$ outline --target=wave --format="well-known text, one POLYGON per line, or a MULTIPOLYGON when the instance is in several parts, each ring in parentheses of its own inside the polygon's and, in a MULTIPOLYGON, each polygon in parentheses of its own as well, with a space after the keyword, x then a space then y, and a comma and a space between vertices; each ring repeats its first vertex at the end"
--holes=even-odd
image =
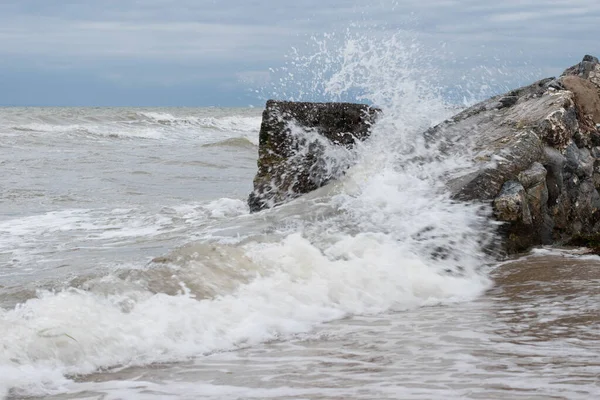
POLYGON ((233 116, 219 117, 203 117, 189 116, 177 117, 168 113, 154 112, 139 112, 136 114, 144 120, 163 125, 186 126, 193 126, 227 132, 258 132, 262 120, 260 116, 254 117, 233 116))
POLYGON ((24 125, 16 126, 12 126, 11 129, 16 131, 29 132, 43 132, 48 133, 57 132, 80 131, 87 131, 83 125, 61 125, 38 123, 30 123, 24 125))
POLYGON ((11 129, 15 131, 49 134, 62 134, 78 136, 115 139, 159 139, 165 136, 163 133, 157 130, 141 127, 132 128, 127 126, 122 126, 110 124, 96 124, 92 125, 82 124, 72 124, 68 125, 56 124, 34 123, 24 124, 26 125, 12 126, 11 129))
POLYGON ((249 148, 254 148, 258 146, 258 136, 255 141, 251 140, 247 137, 237 137, 235 138, 231 138, 220 141, 219 142, 204 144, 203 147, 228 147, 249 148))
POLYGON ((245 147, 258 144, 258 133, 261 121, 260 117, 231 116, 221 117, 209 117, 201 118, 192 116, 176 117, 170 114, 154 112, 137 112, 134 119, 128 114, 117 119, 113 116, 104 121, 97 118, 93 121, 63 121, 59 123, 33 122, 11 126, 10 131, 20 133, 32 133, 58 135, 63 135, 96 139, 138 139, 161 140, 198 140, 217 145, 245 147))
MULTIPOLYGON (((421 142, 417 133, 446 116, 447 106, 421 78, 429 75, 414 43, 394 36, 390 39, 348 40, 335 53, 301 59, 296 64, 301 71, 315 71, 319 80, 327 77, 323 90, 334 99, 360 88, 360 100, 367 98, 384 111, 367 142, 358 144, 350 153, 323 143, 326 162, 338 163, 340 157, 351 158, 354 164, 340 180, 278 208, 254 214, 238 213, 240 201, 225 202, 217 207, 223 213, 213 225, 199 227, 201 241, 181 247, 147 265, 136 268, 129 268, 58 291, 45 291, 12 309, 0 309, 0 392, 13 388, 14 395, 60 393, 69 376, 128 366, 184 360, 217 351, 225 351, 309 332, 326 322, 357 314, 373 314, 473 299, 491 286, 484 267, 490 261, 484 250, 493 238, 488 209, 480 204, 455 203, 443 188, 446 176, 455 169, 469 167, 468 155, 443 156, 421 142), (315 60, 326 60, 328 69, 337 56, 341 62, 332 74, 321 74, 315 60)), ((163 125, 200 125, 208 122, 184 119, 167 114, 146 114, 142 117, 163 125)), ((336 46, 318 46, 324 50, 336 46)), ((256 128, 258 118, 251 118, 256 128)))
MULTIPOLYGON (((214 201, 185 204, 154 209, 123 208, 119 209, 67 209, 0 221, 0 261, 11 267, 0 266, 0 275, 7 286, 29 281, 34 275, 36 280, 56 289, 62 288, 67 275, 73 273, 84 275, 91 271, 95 272, 113 268, 117 262, 135 261, 135 256, 151 248, 167 249, 194 236, 191 226, 200 227, 214 224, 226 219, 239 217, 248 214, 248 205, 242 200, 223 198, 214 201), (103 265, 86 262, 90 259, 98 259, 103 265), (121 255, 123 249, 130 253, 131 257, 121 255), (70 254, 67 262, 64 254, 70 254)), ((0 287, 0 307, 10 307, 29 298, 7 296, 0 287)))
POLYGON ((90 373, 100 369, 180 360, 217 351, 234 349, 310 331, 316 324, 358 313, 377 313, 393 308, 397 309, 473 298, 484 286, 484 281, 471 278, 442 276, 429 269, 417 258, 408 258, 395 244, 382 236, 361 234, 338 241, 326 255, 299 234, 291 234, 278 243, 248 245, 241 248, 214 245, 188 248, 185 258, 181 252, 172 256, 179 264, 165 270, 146 271, 146 281, 140 284, 141 273, 128 273, 138 279, 129 281, 108 277, 57 293, 45 292, 12 310, 0 310, 1 347, 0 362, 5 392, 8 387, 26 388, 26 393, 42 395, 58 391, 65 380, 64 376, 90 373))

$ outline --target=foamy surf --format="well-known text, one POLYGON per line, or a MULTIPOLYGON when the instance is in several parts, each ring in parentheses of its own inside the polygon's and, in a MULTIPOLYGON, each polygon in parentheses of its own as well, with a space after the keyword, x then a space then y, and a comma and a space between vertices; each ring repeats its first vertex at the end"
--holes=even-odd
POLYGON ((209 117, 204 118, 192 116, 183 116, 177 117, 168 113, 148 112, 141 112, 137 114, 144 119, 161 124, 170 125, 194 125, 199 127, 210 128, 221 131, 230 132, 256 132, 260 126, 261 121, 261 117, 245 117, 231 116, 219 118, 209 117))
MULTIPOLYGON (((111 268, 123 262, 144 263, 135 249, 148 251, 156 246, 164 252, 181 242, 192 238, 191 226, 201 227, 207 231, 203 235, 207 235, 210 226, 224 220, 248 214, 248 205, 240 199, 221 198, 216 200, 145 209, 127 208, 67 209, 0 221, 0 258, 4 263, 0 269, 0 276, 7 287, 34 275, 47 286, 54 280, 67 279, 67 275, 75 272, 81 276, 90 273, 105 273, 105 264, 111 268), (101 263, 86 263, 85 260, 96 260, 101 263), (65 258, 64 253, 69 253, 71 257, 65 258), (131 253, 130 257, 125 256, 124 252, 131 253)), ((6 298, 0 294, 0 306, 6 298)), ((147 260, 153 257, 146 255, 147 260)))
MULTIPOLYGON (((312 220, 297 207, 302 200, 255 215, 239 214, 239 201, 222 200, 210 208, 220 216, 230 215, 248 228, 236 237, 220 237, 219 229, 206 232, 213 242, 181 249, 138 272, 119 273, 58 292, 39 291, 38 296, 0 314, 1 328, 5 333, 1 339, 4 392, 14 396, 60 393, 69 382, 66 377, 103 370, 184 360, 215 352, 243 348, 274 340, 287 340, 299 334, 309 332, 326 322, 354 315, 368 315, 473 299, 489 286, 489 281, 480 270, 483 259, 475 236, 481 219, 475 207, 453 203, 441 193, 435 179, 416 177, 410 168, 398 171, 386 163, 366 162, 351 169, 334 192, 323 191, 320 199, 330 210, 322 220, 312 220), (278 221, 267 236, 256 223, 271 215, 278 221), (433 253, 434 246, 443 247, 448 256, 440 260, 433 253), (229 246, 218 243, 233 241, 229 246)), ((185 206, 177 212, 187 214, 185 206)), ((82 217, 72 214, 64 217, 82 217)))
MULTIPOLYGON (((488 286, 486 279, 478 275, 458 277, 440 274, 428 267, 417 257, 408 257, 396 242, 383 235, 363 234, 339 240, 323 251, 298 234, 291 234, 278 243, 246 244, 242 258, 226 257, 228 269, 235 272, 246 271, 243 282, 231 292, 222 291, 227 285, 216 285, 217 293, 213 298, 199 298, 181 282, 180 294, 170 295, 142 290, 132 283, 116 293, 104 294, 100 291, 73 288, 56 293, 44 292, 11 310, 2 310, 0 316, 2 357, 4 394, 10 388, 19 388, 18 393, 43 395, 60 390, 65 376, 91 373, 99 369, 113 368, 181 360, 217 351, 230 350, 276 339, 284 339, 313 329, 318 324, 350 315, 379 313, 390 309, 399 310, 420 306, 472 299, 488 286)), ((181 268, 193 268, 195 262, 202 262, 201 257, 191 258, 184 267, 174 268, 173 275, 181 268)), ((200 278, 207 280, 210 275, 206 274, 200 278)))
MULTIPOLYGON (((387 41, 348 42, 341 50, 339 72, 326 77, 325 94, 340 98, 359 87, 361 100, 369 99, 384 110, 383 116, 373 128, 371 139, 350 151, 323 143, 324 159, 330 168, 353 165, 340 179, 312 194, 275 209, 249 215, 243 200, 219 200, 199 211, 187 203, 154 208, 170 191, 149 199, 141 198, 140 207, 110 218, 94 209, 47 212, 38 231, 34 227, 35 217, 12 219, 3 225, 7 246, 12 239, 11 230, 21 230, 17 246, 34 237, 40 245, 51 243, 49 254, 65 257, 82 249, 69 243, 98 244, 123 258, 126 249, 138 249, 138 265, 128 262, 97 276, 81 274, 67 288, 38 291, 37 296, 0 312, 1 377, 0 392, 15 397, 66 392, 74 376, 158 363, 185 361, 217 352, 241 349, 276 340, 285 341, 345 317, 401 311, 474 299, 491 285, 483 267, 489 260, 482 250, 493 237, 485 206, 453 202, 444 191, 443 178, 453 170, 469 167, 465 156, 441 158, 415 135, 443 117, 448 108, 425 82, 415 82, 411 73, 416 57, 397 37, 387 41), (147 264, 139 260, 161 243, 190 243, 192 236, 197 241, 177 248, 147 264), (61 247, 47 238, 64 232, 67 245, 61 247), (377 78, 363 75, 365 70, 381 73, 377 78)), ((155 176, 179 160, 164 161, 155 155, 169 143, 178 144, 168 149, 186 155, 185 165, 206 161, 195 159, 202 148, 206 158, 216 151, 218 161, 233 147, 236 160, 227 159, 233 165, 249 155, 250 145, 239 146, 240 137, 257 140, 257 115, 209 117, 150 111, 112 115, 110 125, 116 123, 134 131, 143 127, 161 135, 159 147, 150 147, 152 166, 161 161, 158 171, 148 168, 155 176)), ((186 177, 165 176, 163 186, 176 189, 172 182, 186 177)), ((225 181, 225 167, 207 179, 225 181)), ((315 133, 298 131, 312 141, 315 133)), ((135 174, 132 180, 143 179, 146 174, 135 174)), ((197 181, 185 180, 193 188, 197 181)), ((149 180, 139 187, 148 188, 149 180)), ((122 196, 132 196, 129 189, 122 196)))
POLYGON ((127 109, 96 109, 93 116, 86 115, 80 110, 73 112, 63 109, 48 109, 52 114, 51 118, 41 113, 40 117, 26 120, 20 114, 7 116, 5 124, 9 129, 0 129, 0 135, 8 135, 12 136, 21 134, 38 135, 49 135, 53 137, 82 138, 93 140, 112 140, 117 139, 179 141, 183 140, 204 142, 206 144, 215 143, 242 138, 256 145, 258 141, 255 135, 260 126, 261 118, 255 110, 245 109, 238 115, 228 115, 221 109, 216 109, 217 116, 207 116, 206 113, 191 109, 186 113, 178 109, 175 115, 166 112, 150 111, 131 112, 127 109))
MULTIPOLYGON (((249 216, 242 201, 224 199, 208 204, 201 214, 215 218, 226 218, 224 228, 231 223, 238 227, 235 236, 215 226, 205 231, 208 240, 181 248, 141 269, 117 272, 58 292, 40 291, 38 296, 0 314, 1 328, 5 334, 1 339, 4 392, 13 396, 61 393, 70 376, 135 366, 184 360, 215 352, 238 349, 274 340, 285 340, 311 331, 326 322, 354 315, 368 315, 473 299, 489 286, 489 281, 481 271, 483 259, 477 237, 483 219, 476 206, 454 203, 444 196, 437 182, 438 174, 414 175, 420 164, 395 168, 392 159, 370 159, 367 149, 386 136, 375 133, 374 141, 363 148, 365 156, 341 181, 333 184, 338 189, 318 191, 314 200, 330 210, 316 220, 307 215, 301 199, 276 209, 249 216), (434 247, 442 247, 448 256, 440 259, 433 254, 434 247), (265 232, 261 221, 274 219, 265 232)), ((48 215, 47 229, 95 229, 82 223, 91 223, 89 209, 48 215), (69 224, 53 221, 57 217, 68 218, 69 224)), ((172 209, 182 218, 198 218, 198 209, 191 205, 172 209)), ((128 210, 115 210, 114 216, 123 218, 128 210)), ((10 222, 5 229, 23 229, 10 222)), ((441 163, 438 172, 442 173, 448 165, 441 163)), ((31 225, 25 220, 20 223, 24 228, 31 225)))

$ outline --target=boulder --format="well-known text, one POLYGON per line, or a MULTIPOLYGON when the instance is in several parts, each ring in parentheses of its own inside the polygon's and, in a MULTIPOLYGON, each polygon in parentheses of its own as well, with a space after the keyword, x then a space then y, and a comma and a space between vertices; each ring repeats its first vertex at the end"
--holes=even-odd
POLYGON ((530 85, 484 101, 428 130, 425 135, 431 146, 437 146, 442 153, 468 153, 474 161, 474 168, 454 175, 448 182, 448 187, 455 199, 463 200, 491 202, 497 220, 503 222, 500 229, 504 239, 505 249, 510 253, 522 251, 539 244, 566 243, 573 236, 580 238, 597 233, 600 228, 600 197, 597 190, 600 185, 600 134, 597 123, 600 116, 600 65, 596 57, 586 56, 581 63, 566 70, 562 77, 544 79, 530 85))
POLYGON ((278 205, 318 188, 339 176, 348 168, 350 160, 340 156, 339 151, 351 148, 357 140, 363 140, 368 137, 379 110, 364 104, 338 103, 310 103, 268 100, 263 113, 259 139, 258 171, 254 180, 254 191, 249 195, 248 204, 252 212, 278 205), (329 158, 329 153, 337 150, 338 154, 329 158))
MULTIPOLYGON (((600 234, 600 86, 600 63, 596 57, 585 56, 582 62, 566 70, 560 77, 543 79, 532 84, 486 100, 467 109, 423 133, 426 143, 436 156, 452 154, 468 155, 473 161, 473 166, 463 171, 454 171, 447 181, 448 189, 455 200, 483 202, 491 205, 505 240, 505 249, 510 253, 522 251, 539 244, 565 244, 575 236, 581 242, 588 234, 595 238, 600 234)), ((356 141, 366 139, 379 111, 366 105, 338 103, 300 103, 269 101, 263 115, 260 137, 258 169, 249 203, 252 211, 276 205, 314 189, 341 175, 348 164, 327 160, 328 146, 351 147, 356 141)))

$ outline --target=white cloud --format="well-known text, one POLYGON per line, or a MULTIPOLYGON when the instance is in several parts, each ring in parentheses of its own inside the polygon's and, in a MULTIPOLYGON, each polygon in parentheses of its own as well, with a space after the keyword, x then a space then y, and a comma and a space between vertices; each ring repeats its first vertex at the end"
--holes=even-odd
POLYGON ((98 75, 116 82, 160 83, 166 85, 209 79, 260 84, 269 82, 268 68, 282 65, 293 46, 302 50, 308 37, 326 32, 343 32, 348 28, 372 36, 385 36, 398 29, 408 28, 415 31, 425 47, 440 52, 438 59, 450 68, 459 70, 482 64, 557 71, 579 60, 583 54, 598 51, 600 4, 597 0, 507 0, 499 1, 463 0, 382 0, 367 2, 363 0, 299 0, 293 1, 249 0, 117 0, 65 2, 60 0, 11 0, 0 3, 0 68, 26 66, 38 69, 65 69, 97 71, 98 75))

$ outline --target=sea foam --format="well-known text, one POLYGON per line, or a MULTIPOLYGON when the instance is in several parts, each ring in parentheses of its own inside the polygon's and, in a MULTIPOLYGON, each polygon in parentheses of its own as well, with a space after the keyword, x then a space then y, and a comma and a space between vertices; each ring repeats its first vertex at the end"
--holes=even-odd
MULTIPOLYGON (((40 291, 37 296, 11 309, 0 309, 0 394, 11 390, 14 395, 41 395, 64 391, 68 376, 114 368, 184 360, 217 351, 232 350, 276 339, 281 340, 316 329, 325 322, 358 314, 372 314, 473 299, 491 285, 482 268, 489 261, 482 248, 493 238, 484 206, 454 202, 444 190, 444 177, 454 169, 469 167, 465 155, 443 158, 425 146, 417 133, 447 115, 447 107, 432 87, 420 78, 425 75, 418 49, 396 36, 384 41, 347 37, 334 53, 297 60, 297 68, 315 70, 315 78, 324 79, 322 94, 337 99, 355 92, 357 100, 369 100, 384 111, 368 142, 358 145, 353 155, 353 165, 340 180, 315 193, 272 210, 250 215, 239 201, 221 200, 209 207, 209 214, 225 220, 221 228, 213 226, 199 243, 184 247, 140 269, 146 273, 117 273, 60 291, 40 291), (310 64, 317 59, 337 60, 337 64, 317 65, 310 64)), ((169 115, 147 114, 143 117, 167 124, 207 123, 189 120, 183 122, 169 115)), ((330 162, 339 162, 333 154, 330 162)))

